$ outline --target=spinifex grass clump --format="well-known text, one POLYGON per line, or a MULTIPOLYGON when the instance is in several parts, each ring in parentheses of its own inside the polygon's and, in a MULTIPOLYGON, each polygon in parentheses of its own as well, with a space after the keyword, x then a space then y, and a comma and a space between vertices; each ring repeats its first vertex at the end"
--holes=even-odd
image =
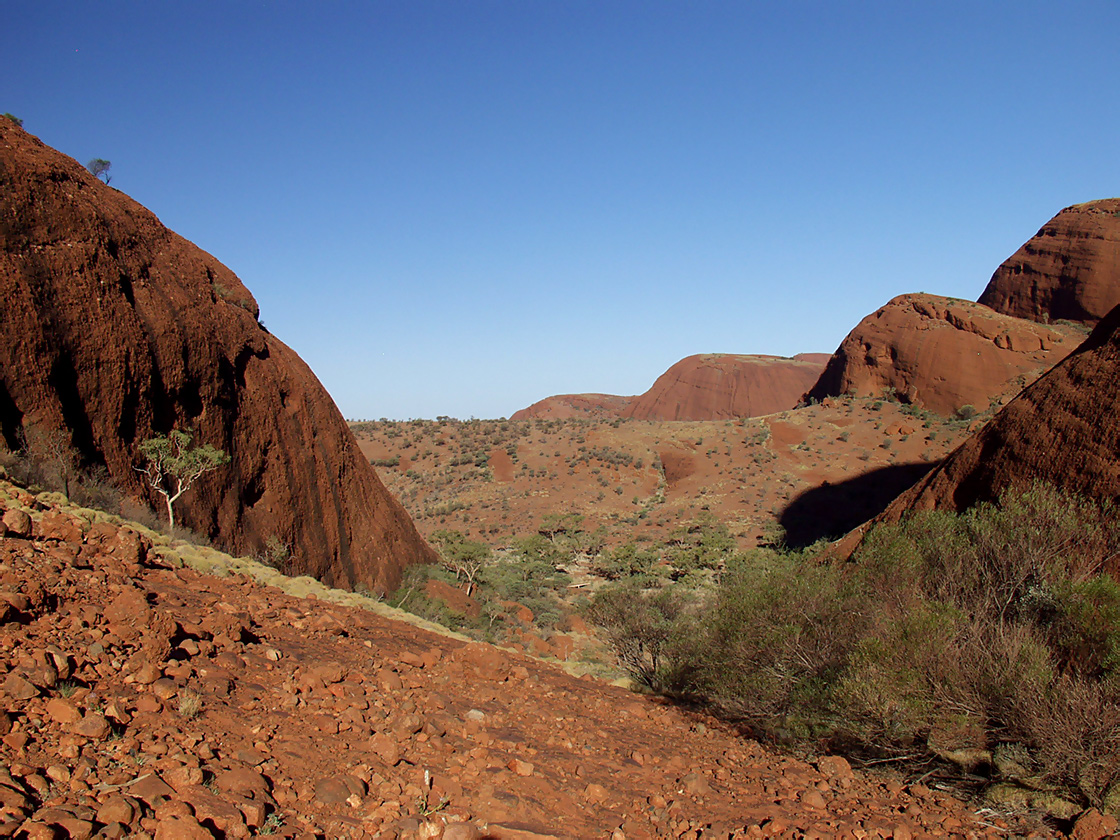
MULTIPOLYGON (((1097 806, 1120 780, 1120 588, 1112 576, 1120 566, 1120 526, 1114 508, 1039 486, 959 515, 926 511, 874 531, 850 564, 827 563, 811 553, 757 553, 735 562, 725 572, 710 607, 687 630, 690 638, 662 642, 662 649, 682 661, 658 664, 662 672, 678 677, 673 689, 705 697, 763 731, 886 756, 974 754, 1013 747, 1033 780, 1097 806)), ((625 653, 626 639, 615 646, 625 653)))

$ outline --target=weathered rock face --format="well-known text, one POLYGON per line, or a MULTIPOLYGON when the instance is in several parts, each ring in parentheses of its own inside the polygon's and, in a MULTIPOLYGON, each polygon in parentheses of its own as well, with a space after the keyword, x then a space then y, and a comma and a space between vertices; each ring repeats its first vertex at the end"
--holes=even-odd
POLYGON ((599 419, 619 417, 633 399, 633 397, 602 394, 569 394, 548 397, 514 413, 510 420, 543 419, 568 419, 572 418, 599 419))
POLYGON ((898 498, 880 517, 879 521, 896 521, 905 511, 936 508, 961 511, 979 501, 993 501, 1006 489, 1024 489, 1038 479, 1058 487, 1094 497, 1113 498, 1120 494, 1120 381, 1120 307, 1113 309, 1079 348, 1023 392, 915 486, 898 498))
POLYGON ((87 464, 104 465, 118 486, 139 497, 147 493, 133 468, 138 443, 173 428, 192 428, 199 439, 231 454, 232 464, 205 477, 176 504, 183 523, 236 552, 256 552, 271 535, 291 545, 298 568, 336 586, 364 583, 382 590, 396 586, 403 566, 432 558, 432 551, 362 457, 338 409, 301 359, 257 322, 257 302, 233 273, 211 256, 165 228, 151 212, 91 176, 83 167, 5 120, 0 120, 0 405, 0 429, 9 448, 16 445, 21 428, 64 429, 87 464))
POLYGON ((999 312, 1047 324, 1060 319, 1094 325, 1120 302, 1120 199, 1114 198, 1076 205, 1064 209, 998 268, 978 301, 999 312))
POLYGON ((826 357, 821 354, 806 354, 793 358, 758 355, 709 354, 689 356, 670 367, 647 392, 635 398, 622 413, 623 417, 646 420, 713 420, 760 416, 795 407, 801 396, 819 377, 826 357))
POLYGON ((1010 390, 1016 391, 1073 350, 1085 335, 1075 327, 1059 325, 1046 326, 1004 315, 976 303, 926 294, 910 294, 897 297, 861 321, 846 337, 807 396, 816 400, 851 392, 858 396, 877 396, 890 388, 904 401, 947 416, 965 405, 987 410, 991 400, 1010 390))

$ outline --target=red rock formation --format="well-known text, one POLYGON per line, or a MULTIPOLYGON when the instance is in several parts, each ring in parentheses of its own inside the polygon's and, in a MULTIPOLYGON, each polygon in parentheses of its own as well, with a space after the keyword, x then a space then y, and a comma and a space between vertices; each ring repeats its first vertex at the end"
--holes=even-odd
POLYGON ((1067 490, 1110 500, 1120 494, 1120 391, 1120 307, 1116 307, 1102 320, 1089 338, 1068 357, 1023 392, 915 486, 898 498, 876 521, 894 521, 907 511, 934 508, 961 511, 977 502, 994 500, 1006 489, 1023 489, 1040 479, 1067 490))
POLYGON ((24 428, 64 429, 87 464, 105 466, 116 483, 135 496, 146 493, 134 469, 136 445, 154 434, 176 428, 194 428, 198 439, 231 453, 232 464, 205 477, 176 504, 183 523, 235 551, 254 552, 272 535, 291 545, 298 568, 338 586, 362 583, 384 590, 394 588, 405 565, 430 559, 433 554, 359 452, 352 435, 327 393, 299 357, 257 322, 257 303, 236 276, 218 261, 164 227, 152 213, 7 120, 0 120, 0 405, 0 429, 10 449, 24 428))
POLYGON ((795 407, 804 391, 817 380, 823 368, 824 354, 808 354, 792 359, 775 356, 755 355, 709 354, 688 357, 671 366, 647 392, 635 398, 622 413, 623 417, 647 420, 710 420, 760 416, 795 407))
POLYGON ((891 388, 904 401, 947 415, 968 404, 984 411, 992 400, 1010 389, 1017 390, 1069 353, 1083 337, 1077 328, 1059 325, 1043 326, 995 312, 981 304, 926 294, 899 295, 860 322, 846 337, 807 396, 816 400, 851 392, 858 396, 876 396, 891 388))
POLYGON ((1115 198, 1076 205, 1064 209, 998 268, 978 301, 999 312, 1043 323, 1063 319, 1093 325, 1120 302, 1120 199, 1115 198))
POLYGON ((509 419, 514 420, 539 419, 562 419, 577 418, 598 419, 619 417, 634 397, 603 394, 569 394, 548 397, 514 413, 509 419))

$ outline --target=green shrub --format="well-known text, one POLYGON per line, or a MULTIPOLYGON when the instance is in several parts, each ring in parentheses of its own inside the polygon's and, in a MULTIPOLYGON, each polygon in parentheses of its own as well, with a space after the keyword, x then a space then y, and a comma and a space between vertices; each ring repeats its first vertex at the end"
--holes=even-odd
POLYGON ((699 695, 759 730, 831 746, 896 757, 1011 746, 1027 756, 1040 781, 1098 808, 1111 787, 1120 782, 1120 585, 1107 573, 1120 555, 1120 524, 1112 506, 1071 496, 1041 485, 959 515, 930 510, 873 530, 850 564, 824 563, 811 553, 756 551, 728 562, 713 603, 682 633, 680 596, 645 593, 633 585, 608 588, 592 603, 591 617, 602 626, 624 665, 647 685, 699 695))
POLYGON ((657 691, 673 691, 685 686, 696 659, 696 621, 690 609, 693 601, 678 587, 670 587, 647 593, 636 582, 629 581, 601 589, 594 597, 588 609, 588 617, 602 628, 619 661, 635 681, 657 691))
POLYGON ((692 523, 678 528, 671 532, 665 558, 680 572, 685 573, 702 569, 715 569, 721 567, 732 555, 736 548, 735 540, 726 525, 710 513, 705 512, 692 523))
POLYGON ((598 555, 590 567, 594 573, 609 580, 649 575, 658 558, 657 551, 640 548, 632 541, 619 546, 612 550, 598 555))

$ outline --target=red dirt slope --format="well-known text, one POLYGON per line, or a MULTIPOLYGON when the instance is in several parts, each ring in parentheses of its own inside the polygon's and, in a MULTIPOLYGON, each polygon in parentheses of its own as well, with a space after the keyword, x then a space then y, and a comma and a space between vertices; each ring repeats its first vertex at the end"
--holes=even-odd
POLYGON ((644 420, 715 420, 762 416, 795 407, 801 396, 818 378, 823 368, 823 354, 807 354, 793 359, 761 355, 707 354, 690 356, 676 363, 658 379, 648 391, 634 399, 622 414, 623 417, 644 420))
POLYGON ((1120 302, 1120 199, 1115 198, 1076 205, 1064 209, 998 268, 978 301, 999 312, 1043 323, 1063 319, 1094 325, 1120 302))
POLYGON ((941 465, 899 498, 878 519, 892 522, 909 510, 934 508, 962 510, 979 501, 994 500, 1006 489, 1024 489, 1038 478, 1061 488, 1108 500, 1120 495, 1120 389, 1120 307, 1113 309, 1079 348, 1000 411, 986 426, 956 449, 941 465))
POLYGON ((585 678, 518 654, 434 634, 377 614, 372 600, 313 587, 308 598, 294 597, 300 582, 248 564, 230 576, 208 576, 183 565, 179 547, 153 544, 149 535, 86 511, 62 511, 0 481, 0 624, 0 834, 19 838, 136 837, 170 840, 249 837, 501 840, 798 837, 1004 837, 1013 827, 991 813, 979 815, 941 791, 854 771, 844 759, 824 755, 807 762, 775 754, 710 718, 585 678))
POLYGON ((1071 326, 1045 326, 994 312, 978 303, 926 294, 910 294, 897 297, 861 321, 841 344, 807 397, 817 399, 849 393, 859 396, 876 396, 891 388, 904 401, 947 416, 967 404, 981 411, 1007 391, 1016 392, 1075 348, 1084 335, 1071 326))
POLYGON ((10 122, 0 118, 0 394, 1 441, 11 450, 28 427, 64 431, 87 465, 105 465, 116 484, 141 497, 146 493, 133 467, 137 444, 157 432, 192 427, 200 440, 231 453, 232 464, 204 478, 178 503, 183 523, 235 551, 258 551, 272 535, 291 545, 299 569, 342 587, 359 582, 384 590, 393 590, 405 565, 433 557, 400 505, 389 495, 362 455, 336 406, 302 360, 257 322, 257 302, 231 271, 209 255, 164 227, 152 213, 10 122))
POLYGON ((610 419, 620 416, 634 398, 630 397, 604 394, 568 394, 548 397, 513 413, 509 419, 514 420, 541 419, 568 419, 575 418, 598 419, 610 419))

